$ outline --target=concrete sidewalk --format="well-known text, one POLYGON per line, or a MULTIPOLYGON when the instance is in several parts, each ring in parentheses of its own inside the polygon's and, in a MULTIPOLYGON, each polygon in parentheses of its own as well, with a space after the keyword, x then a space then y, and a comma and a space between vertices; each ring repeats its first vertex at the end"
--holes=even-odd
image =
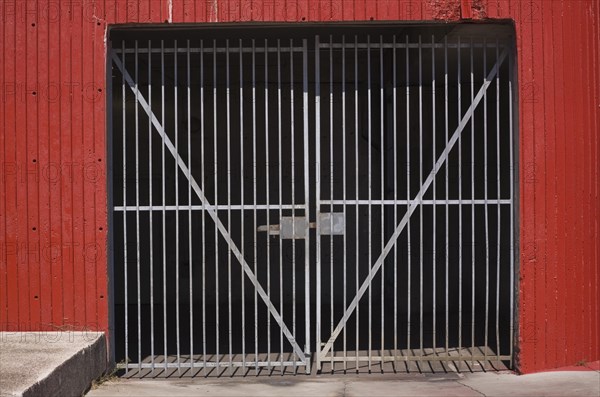
POLYGON ((509 372, 499 372, 436 375, 432 374, 337 375, 301 376, 275 376, 259 379, 254 377, 206 379, 201 377, 192 379, 119 379, 107 382, 90 391, 88 397, 111 396, 220 396, 283 396, 287 397, 302 396, 472 396, 600 396, 600 371, 580 371, 549 372, 518 376, 509 372))
POLYGON ((103 374, 106 368, 106 342, 103 333, 91 332, 0 332, 0 396, 81 396, 89 387, 94 380, 103 374))

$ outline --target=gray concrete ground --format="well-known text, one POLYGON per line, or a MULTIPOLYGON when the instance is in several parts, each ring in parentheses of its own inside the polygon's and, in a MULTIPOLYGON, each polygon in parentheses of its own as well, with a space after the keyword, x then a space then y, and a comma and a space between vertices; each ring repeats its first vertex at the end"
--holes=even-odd
POLYGON ((89 397, 112 396, 231 396, 283 396, 287 397, 302 396, 510 396, 600 396, 600 371, 580 371, 549 372, 518 376, 507 371, 497 372, 456 374, 387 374, 296 376, 274 376, 266 378, 247 377, 243 378, 235 378, 151 379, 116 379, 101 384, 88 393, 89 397))
POLYGON ((94 379, 98 378, 106 369, 106 342, 103 333, 89 332, 68 332, 0 332, 0 396, 81 396, 89 387, 94 379))

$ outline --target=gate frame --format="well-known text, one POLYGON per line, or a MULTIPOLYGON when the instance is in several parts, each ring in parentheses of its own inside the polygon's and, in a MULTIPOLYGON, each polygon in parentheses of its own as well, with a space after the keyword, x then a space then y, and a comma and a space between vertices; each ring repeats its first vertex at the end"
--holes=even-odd
MULTIPOLYGON (((214 23, 204 22, 171 24, 149 23, 139 24, 125 23, 108 25, 106 29, 105 43, 105 65, 106 147, 107 225, 107 236, 106 253, 107 257, 108 293, 107 299, 108 311, 107 353, 108 357, 107 369, 116 369, 115 316, 114 308, 115 299, 114 276, 115 272, 114 249, 114 218, 112 153, 114 148, 113 139, 113 117, 112 113, 113 98, 112 81, 113 49, 110 37, 111 31, 126 28, 138 27, 142 29, 155 28, 166 31, 176 30, 182 27, 213 27, 214 23)), ((497 20, 490 20, 489 24, 503 24, 511 27, 510 41, 505 61, 509 63, 510 79, 512 98, 512 148, 514 155, 511 166, 514 170, 513 175, 513 210, 511 215, 512 229, 514 240, 511 249, 514 264, 511 275, 513 327, 511 331, 512 346, 511 368, 517 370, 521 367, 520 360, 520 341, 521 337, 519 309, 520 304, 519 279, 521 266, 520 231, 520 204, 521 200, 520 171, 521 162, 519 121, 520 117, 518 58, 518 45, 514 22, 510 20, 497 20)), ((321 28, 340 27, 351 28, 365 25, 368 21, 336 21, 327 23, 321 22, 308 23, 275 21, 252 23, 253 22, 235 23, 238 29, 269 27, 279 29, 289 29, 295 26, 306 28, 321 28)), ((436 20, 418 21, 404 20, 400 21, 370 20, 367 25, 377 27, 441 25, 447 24, 436 20)), ((316 340, 314 350, 310 345, 310 323, 307 327, 305 350, 307 373, 310 373, 313 356, 319 369, 320 363, 318 357, 322 352, 316 340)), ((463 20, 452 20, 451 25, 462 25, 470 23, 463 20)), ((303 98, 304 106, 308 106, 308 91, 304 89, 303 98)), ((307 300, 306 307, 310 305, 310 288, 306 286, 307 300)), ((222 27, 231 27, 232 23, 221 23, 222 27)), ((309 209, 308 200, 306 200, 307 216, 309 209)), ((309 178, 304 178, 307 186, 309 178)), ((305 152, 307 143, 305 138, 305 152)), ((307 55, 303 62, 307 61, 307 55)), ((319 318, 315 324, 319 324, 319 318)))

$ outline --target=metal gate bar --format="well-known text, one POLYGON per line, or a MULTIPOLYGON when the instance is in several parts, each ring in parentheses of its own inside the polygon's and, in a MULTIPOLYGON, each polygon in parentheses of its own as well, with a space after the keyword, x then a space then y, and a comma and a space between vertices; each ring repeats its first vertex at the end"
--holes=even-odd
MULTIPOLYGON (((346 274, 347 230, 344 229, 340 242, 343 246, 343 257, 340 257, 340 282, 333 282, 337 278, 334 272, 334 236, 329 236, 328 252, 324 251, 319 222, 317 225, 317 261, 316 265, 317 277, 317 350, 316 357, 318 370, 322 368, 322 363, 329 362, 333 370, 333 362, 340 361, 344 363, 343 370, 347 370, 346 363, 354 360, 358 369, 359 361, 367 361, 370 371, 372 361, 430 360, 472 361, 489 359, 487 349, 490 318, 490 226, 489 205, 496 205, 496 249, 495 328, 495 341, 496 347, 495 356, 496 360, 512 360, 512 334, 510 338, 510 354, 500 354, 500 294, 501 239, 501 205, 509 205, 512 213, 513 207, 512 166, 510 167, 511 181, 511 189, 510 198, 502 198, 501 183, 501 148, 503 144, 500 118, 501 96, 500 68, 510 51, 508 45, 497 38, 490 42, 484 38, 482 42, 474 42, 473 37, 464 43, 459 36, 454 43, 448 43, 448 37, 444 38, 442 43, 436 43, 436 39, 433 35, 430 43, 423 42, 420 36, 417 43, 410 43, 407 35, 404 42, 398 42, 395 36, 386 38, 390 42, 384 43, 383 35, 379 37, 379 43, 372 42, 367 34, 365 42, 359 43, 356 35, 352 44, 348 44, 344 35, 338 38, 339 42, 334 43, 331 35, 327 42, 321 42, 317 35, 315 43, 316 50, 315 55, 315 113, 316 153, 317 173, 321 173, 321 177, 317 176, 316 196, 317 216, 326 208, 333 214, 335 204, 341 207, 345 219, 347 212, 347 206, 353 206, 356 212, 356 230, 354 254, 356 258, 356 267, 355 271, 357 288, 356 295, 348 306, 346 302, 346 274), (463 297, 463 269, 459 270, 458 280, 459 306, 458 347, 459 357, 446 357, 440 356, 436 345, 437 341, 438 327, 435 314, 437 310, 436 267, 436 227, 438 223, 436 215, 436 208, 441 205, 444 210, 445 247, 449 247, 449 220, 450 206, 457 206, 459 213, 458 227, 459 231, 458 263, 462 265, 463 251, 463 219, 462 210, 465 205, 470 206, 470 241, 471 247, 469 251, 471 259, 470 273, 470 355, 464 356, 462 351, 463 297), (431 206, 432 210, 433 249, 432 253, 432 305, 434 314, 432 320, 432 347, 436 354, 435 358, 421 355, 411 356, 398 355, 398 311, 397 298, 398 280, 397 267, 402 263, 398 263, 397 240, 406 227, 408 262, 406 268, 408 272, 407 289, 407 348, 411 350, 411 257, 411 216, 418 207, 419 211, 418 231, 419 251, 419 343, 418 350, 423 353, 425 347, 424 328, 424 225, 424 206, 431 206), (393 248, 393 284, 394 288, 393 319, 393 352, 391 357, 373 354, 373 333, 372 314, 373 300, 372 293, 374 277, 382 267, 393 248), (431 124, 434 130, 438 124, 436 117, 436 104, 437 68, 441 63, 443 71, 444 108, 443 113, 443 131, 445 139, 445 146, 442 152, 438 153, 435 135, 432 140, 431 149, 431 171, 423 179, 424 168, 424 141, 425 123, 423 106, 426 100, 423 88, 425 87, 424 66, 424 48, 430 49, 431 73, 430 77, 431 97, 431 124), (346 184, 346 121, 346 49, 354 53, 354 107, 355 119, 354 123, 355 143, 355 199, 348 198, 346 184), (397 49, 405 48, 406 88, 406 166, 406 198, 398 198, 398 151, 397 110, 398 106, 397 49), (419 177, 421 184, 416 195, 411 195, 410 172, 412 155, 410 150, 411 110, 411 91, 409 82, 415 80, 410 78, 411 60, 409 49, 416 49, 418 53, 418 74, 417 79, 418 85, 419 177), (384 142, 384 116, 384 98, 387 79, 391 79, 392 83, 393 108, 391 126, 394 148, 392 152, 393 160, 393 200, 386 197, 384 173, 386 152, 384 142), (484 273, 485 300, 485 319, 483 323, 485 349, 482 358, 476 355, 475 317, 476 307, 476 272, 484 273), (448 49, 455 49, 457 64, 457 96, 458 124, 453 134, 449 137, 449 82, 448 49), (360 247, 359 226, 359 206, 367 206, 365 215, 370 233, 366 243, 368 251, 366 259, 371 265, 367 276, 358 289, 359 279, 359 251, 360 247), (335 105, 337 94, 342 104, 341 117, 342 121, 340 126, 342 145, 341 152, 342 190, 338 195, 342 199, 333 199, 337 192, 333 190, 335 168, 337 165, 334 150, 335 145, 334 136, 336 114, 338 111, 335 105), (359 145, 358 138, 359 118, 362 113, 366 118, 366 147, 367 154, 365 156, 367 162, 366 173, 367 199, 359 199, 359 145), (476 188, 481 189, 475 182, 475 157, 477 153, 475 149, 477 137, 475 131, 482 127, 475 127, 479 122, 475 117, 477 113, 482 120, 483 149, 476 149, 483 151, 483 171, 486 176, 485 181, 482 185, 483 199, 476 198, 476 188), (469 141, 470 145, 470 165, 469 198, 463 198, 462 161, 462 131, 470 125, 471 132, 469 141), (360 336, 359 323, 359 302, 366 293, 368 308, 368 347, 366 356, 359 355, 360 336), (485 243, 485 251, 481 270, 476 264, 475 246, 479 238, 475 233, 476 223, 476 206, 483 208, 485 234, 481 237, 485 243), (449 195, 449 167, 446 163, 452 150, 458 142, 458 199, 451 199, 449 195), (488 192, 488 170, 488 156, 489 138, 495 135, 496 187, 496 198, 490 198, 488 192), (321 312, 323 291, 321 284, 323 270, 321 266, 323 255, 329 255, 329 319, 325 320, 321 312), (371 150, 376 146, 371 128, 380 128, 379 135, 381 151, 379 155, 380 199, 373 197, 374 170, 372 168, 374 157, 371 150), (329 96, 328 116, 329 150, 321 148, 322 123, 320 110, 324 108, 321 98, 321 87, 327 87, 329 96), (469 67, 467 71, 469 84, 470 102, 465 112, 461 112, 463 71, 461 67, 461 52, 464 48, 468 49, 468 57, 469 67), (381 252, 373 264, 372 253, 375 248, 372 231, 374 219, 372 212, 373 208, 379 208, 381 227, 381 252), (489 125, 487 91, 494 80, 496 89, 495 124, 495 134, 488 134, 489 125), (367 70, 362 75, 366 85, 366 109, 359 110, 359 66, 358 55, 359 51, 365 51, 366 60, 360 65, 367 70), (356 328, 355 357, 347 357, 347 325, 350 318, 355 312, 356 328), (343 289, 343 313, 334 329, 334 291, 338 285, 343 289), (385 207, 393 205, 394 231, 386 242, 384 241, 385 207), (340 72, 342 79, 339 90, 334 90, 334 58, 333 49, 341 51, 340 72), (478 48, 482 54, 477 61, 482 63, 484 74, 481 83, 475 81, 474 50, 478 48), (443 175, 445 198, 437 198, 437 176, 442 167, 446 167, 443 175), (373 69, 371 63, 375 56, 379 57, 379 88, 372 84, 373 69), (374 105, 371 94, 377 90, 379 95, 379 120, 373 118, 372 110, 374 105), (322 343, 324 320, 329 324, 329 337, 322 343), (342 337, 339 345, 342 349, 342 355, 336 355, 334 344, 341 333, 342 337), (398 224, 398 205, 407 207, 406 212, 398 224), (487 64, 489 53, 494 53, 493 67, 489 70, 487 64), (320 76, 323 70, 327 70, 329 81, 322 82, 320 76), (321 153, 328 153, 328 164, 322 166, 321 153), (328 64, 323 62, 319 57, 320 51, 326 51, 328 64), (328 187, 329 199, 322 197, 322 186, 328 187), (390 76, 383 66, 391 63, 393 71, 390 76), (436 50, 443 50, 442 62, 437 60, 436 50), (424 198, 431 186, 433 191, 431 200, 424 198), (384 50, 391 52, 389 61, 384 54, 384 50), (373 50, 377 51, 377 55, 372 54, 373 50), (329 175, 323 173, 326 169, 329 175)), ((444 278, 445 288, 443 292, 445 298, 444 317, 444 348, 447 356, 450 348, 449 333, 450 314, 449 309, 449 256, 447 252, 444 261, 445 274, 444 278)), ((386 310, 385 305, 385 280, 382 274, 380 289, 381 294, 380 313, 381 327, 379 331, 381 350, 386 346, 385 325, 386 310)), ((513 155, 512 140, 512 92, 509 85, 508 104, 510 119, 504 133, 510 136, 510 143, 506 145, 512 162, 513 155)), ((512 295, 511 293, 510 324, 509 329, 513 330, 512 295)), ((510 272, 514 270, 513 252, 511 247, 510 260, 510 272)), ((511 216, 510 242, 514 244, 514 235, 511 216)), ((508 80, 512 79, 512 69, 509 64, 509 76, 508 80)), ((332 223, 333 216, 328 218, 332 223)), ((513 277, 511 272, 511 288, 513 277)))
MULTIPOLYGON (((253 210, 254 223, 256 224, 256 210, 267 209, 267 225, 270 209, 279 209, 280 218, 284 209, 303 210, 308 218, 308 208, 306 204, 297 204, 293 197, 291 205, 269 204, 269 195, 266 195, 267 205, 256 204, 256 177, 253 184, 254 204, 244 204, 244 174, 243 150, 240 151, 241 204, 231 204, 231 179, 232 179, 231 155, 231 111, 230 65, 228 40, 226 44, 227 205, 218 205, 217 187, 219 181, 217 172, 217 114, 215 101, 213 115, 214 166, 215 205, 208 202, 205 194, 204 122, 201 123, 201 189, 192 173, 191 115, 191 81, 190 54, 189 40, 185 49, 186 74, 185 98, 187 99, 187 161, 182 158, 178 127, 178 56, 173 57, 174 143, 165 130, 165 55, 164 42, 161 41, 160 58, 161 59, 161 124, 151 108, 151 56, 148 56, 148 102, 138 88, 138 47, 136 40, 133 52, 135 57, 135 69, 133 78, 125 68, 125 56, 129 52, 125 50, 125 43, 121 47, 122 60, 117 56, 117 50, 112 53, 113 62, 122 75, 122 130, 123 130, 123 205, 114 207, 114 210, 123 213, 124 282, 125 282, 125 363, 120 366, 126 369, 135 368, 139 370, 149 367, 154 370, 154 282, 153 275, 150 276, 151 327, 150 326, 151 363, 142 363, 142 304, 141 294, 140 211, 148 211, 151 217, 153 211, 161 211, 163 216, 162 231, 163 233, 163 336, 164 336, 164 353, 167 357, 166 240, 165 211, 187 212, 188 256, 189 261, 189 305, 190 351, 194 351, 193 278, 194 277, 191 264, 193 256, 192 211, 202 210, 202 230, 205 231, 205 213, 208 213, 215 224, 215 299, 219 299, 218 243, 219 234, 228 244, 227 274, 229 360, 222 360, 219 352, 219 304, 216 305, 216 362, 208 362, 206 358, 206 238, 202 232, 202 343, 203 357, 201 363, 193 359, 186 363, 181 360, 179 297, 180 290, 179 276, 176 277, 176 348, 177 348, 177 363, 168 363, 167 360, 162 364, 165 369, 176 367, 179 371, 181 368, 227 367, 246 366, 245 310, 242 310, 242 363, 233 361, 233 347, 232 347, 232 281, 231 254, 232 252, 243 270, 241 282, 243 292, 245 276, 253 283, 255 297, 259 295, 271 314, 267 318, 270 323, 271 315, 280 328, 280 354, 277 362, 271 360, 270 352, 266 363, 258 361, 258 316, 255 315, 255 368, 280 366, 306 366, 306 371, 310 371, 308 349, 310 326, 308 312, 305 313, 307 345, 303 351, 296 341, 296 279, 292 278, 293 290, 292 331, 289 330, 283 318, 283 257, 280 243, 280 306, 278 311, 271 301, 269 274, 267 274, 267 292, 263 288, 256 277, 257 263, 255 255, 254 269, 251 269, 244 257, 244 239, 241 233, 241 250, 233 240, 229 230, 232 230, 232 210, 253 210), (149 190, 149 206, 140 205, 140 164, 138 104, 148 115, 148 168, 152 172, 152 129, 156 130, 161 138, 162 163, 162 205, 153 205, 151 188, 149 190), (128 351, 130 337, 128 331, 127 211, 136 211, 136 269, 137 269, 137 363, 130 363, 128 351), (135 207, 127 205, 127 113, 125 82, 135 96, 135 207), (174 158, 175 205, 165 205, 165 146, 174 158), (187 205, 180 205, 179 192, 180 191, 179 172, 187 178, 187 205), (293 360, 284 360, 283 335, 293 348, 293 360), (227 229, 219 218, 217 211, 227 210, 227 229), (202 205, 192 205, 192 189, 202 205)), ((293 98, 294 51, 300 49, 303 70, 303 108, 305 125, 303 130, 303 149, 305 153, 303 172, 305 199, 308 198, 308 131, 306 123, 307 120, 307 46, 293 47, 293 41, 290 41, 290 86, 293 98)), ((281 47, 278 45, 279 199, 282 200, 281 47)), ((243 124, 244 124, 243 95, 243 54, 248 51, 242 51, 242 42, 240 40, 239 63, 240 146, 244 146, 243 124)), ((256 101, 252 102, 253 159, 254 160, 253 173, 256 174, 256 101)), ((213 100, 217 100, 217 47, 213 40, 213 100)), ((268 73, 266 54, 270 52, 265 50, 265 126, 268 126, 268 107, 269 107, 268 86, 268 73)), ((309 245, 305 244, 305 293, 309 292, 309 245)), ((201 57, 201 117, 204 120, 204 57, 201 57)), ((255 48, 252 44, 252 94, 254 99, 256 96, 255 48)), ((291 128, 291 145, 292 145, 292 193, 294 185, 294 128, 291 128)), ((179 275, 180 254, 179 244, 175 247, 176 274, 179 275)), ((176 215, 175 240, 179 242, 179 215, 176 215)), ((150 269, 153 269, 153 244, 150 244, 150 269)), ((291 266, 295 272, 295 241, 292 241, 294 256, 291 266)), ((309 294, 305 298, 305 311, 310 307, 309 294)), ((173 53, 182 53, 175 40, 173 53)), ((267 157, 267 181, 269 172, 268 145, 265 152, 267 157)), ((151 42, 145 53, 155 53, 156 49, 150 50, 151 42)), ((242 307, 245 307, 245 293, 242 293, 242 307)), ((291 105, 291 118, 295 110, 293 101, 291 105)), ((151 242, 153 236, 152 226, 149 228, 151 242)), ((256 241, 257 225, 254 225, 254 236, 256 241)), ((254 311, 257 312, 257 299, 254 301, 254 311)), ((244 215, 239 218, 243 229, 244 215)), ((269 256, 267 251, 267 267, 269 268, 269 256)), ((265 136, 265 142, 268 144, 269 136, 265 136)), ((270 345, 270 334, 267 343, 270 345)))

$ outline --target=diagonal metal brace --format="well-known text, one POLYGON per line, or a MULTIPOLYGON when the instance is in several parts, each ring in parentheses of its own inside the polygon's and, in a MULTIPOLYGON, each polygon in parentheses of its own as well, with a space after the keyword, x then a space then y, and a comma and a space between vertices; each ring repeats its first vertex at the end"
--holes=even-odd
POLYGON ((359 301, 370 286, 373 278, 382 266, 385 259, 395 244, 399 236, 404 229, 411 215, 416 209, 432 182, 437 170, 444 164, 448 157, 449 153, 462 133, 463 130, 471 118, 475 109, 478 105, 486 92, 492 80, 496 75, 500 66, 503 62, 507 55, 507 49, 505 48, 494 66, 491 70, 482 86, 473 100, 445 148, 436 162, 433 172, 431 172, 421 187, 418 193, 398 225, 394 233, 386 244, 382 252, 370 270, 368 275, 351 303, 344 313, 344 315, 332 333, 329 339, 321 351, 317 353, 319 358, 326 355, 330 350, 349 318, 357 307, 359 301))
POLYGON ((151 119, 153 125, 163 140, 164 143, 176 160, 179 167, 186 176, 191 178, 190 183, 195 192, 205 207, 207 211, 217 226, 219 231, 228 244, 231 251, 238 260, 246 274, 265 303, 274 319, 279 325, 298 356, 302 362, 307 363, 306 356, 285 324, 283 320, 265 292, 255 275, 219 218, 215 209, 204 195, 200 187, 192 175, 188 172, 188 168, 176 149, 168 136, 165 132, 163 127, 150 108, 143 95, 136 89, 136 85, 131 76, 125 68, 117 55, 113 52, 112 57, 113 61, 124 77, 139 103, 144 109, 151 119))

